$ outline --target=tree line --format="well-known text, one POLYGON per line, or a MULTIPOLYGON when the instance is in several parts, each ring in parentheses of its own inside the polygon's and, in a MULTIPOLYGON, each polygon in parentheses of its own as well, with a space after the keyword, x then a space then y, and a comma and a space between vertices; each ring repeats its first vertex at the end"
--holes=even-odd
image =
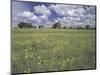
MULTIPOLYGON (((64 27, 62 27, 60 22, 55 22, 52 26, 51 28, 54 29, 96 29, 94 28, 90 28, 90 25, 85 25, 85 27, 81 27, 79 26, 75 28, 71 27, 62 26, 64 27)), ((19 23, 18 24, 16 28, 15 26, 16 30, 18 28, 22 29, 23 28, 44 28, 44 26, 42 25, 37 26, 33 26, 31 23, 21 22, 19 23)))

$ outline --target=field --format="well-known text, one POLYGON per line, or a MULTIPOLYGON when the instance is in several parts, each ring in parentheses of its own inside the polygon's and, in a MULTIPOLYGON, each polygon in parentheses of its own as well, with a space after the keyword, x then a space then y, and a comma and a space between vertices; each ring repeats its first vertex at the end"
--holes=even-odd
POLYGON ((96 40, 95 34, 95 30, 85 30, 79 29, 81 30, 73 29, 13 29, 12 32, 12 73, 23 73, 38 72, 55 71, 73 70, 88 69, 95 69, 96 67, 96 47, 95 38, 96 40))

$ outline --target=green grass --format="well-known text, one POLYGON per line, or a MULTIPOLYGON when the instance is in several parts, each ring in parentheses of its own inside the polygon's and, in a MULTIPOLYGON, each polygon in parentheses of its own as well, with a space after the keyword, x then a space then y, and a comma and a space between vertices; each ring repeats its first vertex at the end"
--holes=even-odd
POLYGON ((60 71, 66 70, 70 70, 87 69, 95 69, 96 67, 96 45, 95 40, 96 42, 95 34, 95 30, 84 30, 66 29, 14 29, 16 30, 12 30, 12 72, 15 73, 23 73, 38 72, 53 71, 57 71, 62 70, 60 71))

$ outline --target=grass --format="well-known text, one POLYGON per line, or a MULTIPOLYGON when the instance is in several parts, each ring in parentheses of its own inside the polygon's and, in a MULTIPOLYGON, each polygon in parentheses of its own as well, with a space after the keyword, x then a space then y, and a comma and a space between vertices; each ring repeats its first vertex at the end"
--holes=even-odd
POLYGON ((23 73, 38 72, 55 71, 71 70, 88 69, 95 69, 96 67, 96 45, 95 40, 96 42, 95 34, 95 30, 86 30, 64 29, 14 29, 16 30, 12 30, 12 73, 23 73))

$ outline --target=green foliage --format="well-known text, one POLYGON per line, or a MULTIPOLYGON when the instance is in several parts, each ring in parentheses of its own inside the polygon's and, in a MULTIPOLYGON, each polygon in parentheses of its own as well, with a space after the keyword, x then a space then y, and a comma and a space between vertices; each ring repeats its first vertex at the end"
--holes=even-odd
POLYGON ((18 24, 19 29, 20 28, 34 28, 32 27, 36 28, 34 25, 33 27, 31 23, 21 22, 18 24))
POLYGON ((52 28, 56 28, 57 29, 61 28, 61 26, 60 22, 56 22, 53 26, 52 28))
POLYGON ((16 29, 12 31, 12 72, 15 73, 22 73, 39 72, 51 71, 68 70, 85 69, 95 69, 96 67, 96 59, 95 38, 95 30, 82 30, 66 29, 68 30, 62 29, 17 29, 16 31, 16 29))
POLYGON ((45 26, 42 25, 40 26, 37 27, 39 28, 43 28, 45 26))
POLYGON ((88 25, 86 25, 85 28, 88 29, 91 27, 88 25))

